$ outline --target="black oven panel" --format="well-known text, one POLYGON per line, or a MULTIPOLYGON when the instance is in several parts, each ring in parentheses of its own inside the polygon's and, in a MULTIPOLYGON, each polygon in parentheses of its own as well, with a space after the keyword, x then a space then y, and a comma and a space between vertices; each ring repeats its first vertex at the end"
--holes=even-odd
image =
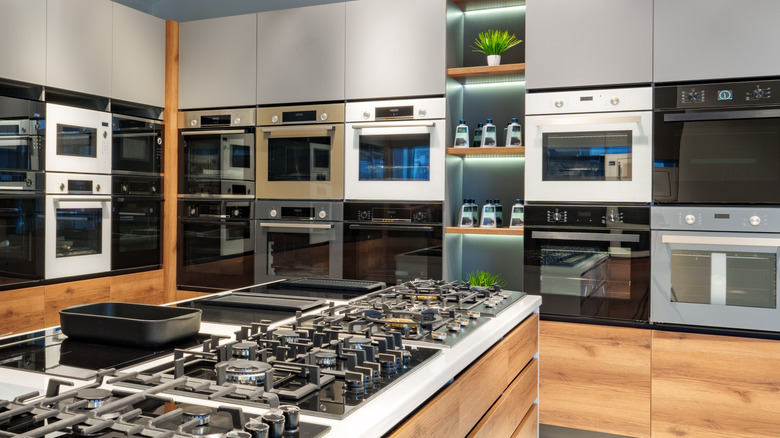
POLYGON ((772 90, 776 89, 780 90, 780 80, 768 80, 764 81, 752 81, 699 84, 692 84, 656 87, 655 109, 670 109, 674 108, 683 109, 733 107, 748 105, 771 105, 780 104, 780 92, 773 95, 772 90))

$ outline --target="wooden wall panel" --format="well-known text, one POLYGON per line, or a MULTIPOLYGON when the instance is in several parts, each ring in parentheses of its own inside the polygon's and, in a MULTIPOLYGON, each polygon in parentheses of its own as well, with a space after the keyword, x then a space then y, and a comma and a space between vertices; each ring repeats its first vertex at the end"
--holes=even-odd
POLYGON ((93 279, 63 283, 44 286, 45 292, 45 312, 44 319, 46 327, 59 325, 59 310, 75 305, 81 304, 110 301, 110 277, 102 277, 93 279))
POLYGON ((711 438, 742 437, 746 438, 780 436, 780 342, 772 340, 654 331, 652 345, 652 423, 653 437, 707 437, 711 438))
POLYGON ((110 277, 110 301, 123 302, 145 304, 164 304, 166 299, 163 282, 163 270, 156 270, 117 276, 110 277))
POLYGON ((19 333, 39 329, 45 327, 44 314, 44 286, 34 287, 0 292, 0 337, 13 333, 19 333))
POLYGON ((177 219, 178 168, 178 100, 179 48, 179 22, 168 20, 166 24, 165 73, 165 107, 163 115, 165 126, 164 142, 165 146, 163 167, 164 177, 164 195, 163 230, 163 261, 165 302, 176 301, 177 234, 177 219))
POLYGON ((207 292, 199 292, 191 291, 177 290, 176 292, 175 301, 178 301, 188 299, 196 298, 204 296, 211 294, 207 292))
POLYGON ((540 423, 636 437, 650 437, 651 371, 651 330, 547 321, 541 321, 540 326, 540 423))

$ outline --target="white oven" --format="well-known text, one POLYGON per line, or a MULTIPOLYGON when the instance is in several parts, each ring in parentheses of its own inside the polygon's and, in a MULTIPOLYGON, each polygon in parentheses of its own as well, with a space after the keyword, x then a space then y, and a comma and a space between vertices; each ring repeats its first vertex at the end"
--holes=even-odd
POLYGON ((529 202, 598 202, 647 203, 651 202, 652 150, 652 90, 648 88, 620 89, 531 93, 526 96, 526 137, 525 200, 529 202))
POLYGON ((45 278, 49 279, 105 272, 111 270, 111 176, 61 173, 46 173, 46 199, 45 258, 45 278))
POLYGON ((444 98, 420 99, 346 103, 345 158, 345 199, 353 200, 443 201, 445 190, 445 122, 446 110, 444 98))
POLYGON ((112 124, 111 113, 97 111, 54 104, 47 104, 46 151, 46 171, 101 174, 111 174, 111 136, 112 124))

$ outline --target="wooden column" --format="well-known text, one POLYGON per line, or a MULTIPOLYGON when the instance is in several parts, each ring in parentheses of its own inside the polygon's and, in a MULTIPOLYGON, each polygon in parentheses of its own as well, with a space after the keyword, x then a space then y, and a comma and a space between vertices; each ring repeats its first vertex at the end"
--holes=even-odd
POLYGON ((177 242, 178 147, 178 106, 179 22, 167 20, 166 28, 165 110, 163 115, 165 124, 164 179, 164 195, 165 199, 163 217, 163 265, 165 302, 171 302, 176 300, 177 242))

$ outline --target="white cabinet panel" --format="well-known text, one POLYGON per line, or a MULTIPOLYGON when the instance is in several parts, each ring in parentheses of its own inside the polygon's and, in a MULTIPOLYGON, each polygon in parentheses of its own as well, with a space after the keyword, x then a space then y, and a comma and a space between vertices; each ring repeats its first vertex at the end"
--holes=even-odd
POLYGON ((780 28, 777 24, 777 19, 780 15, 780 3, 775 0, 745 0, 738 2, 719 0, 655 0, 654 23, 654 82, 663 82, 767 76, 777 76, 780 72, 780 59, 775 52, 780 40, 780 28))
POLYGON ((438 95, 445 94, 446 56, 446 0, 361 0, 346 2, 346 75, 345 93, 348 100, 356 99, 438 95))
POLYGON ((46 43, 46 86, 103 96, 109 96, 111 91, 112 45, 112 2, 108 0, 47 0, 46 18, 47 22, 46 43))
POLYGON ((186 22, 181 23, 179 27, 179 109, 222 107, 249 106, 256 104, 257 64, 257 14, 248 14, 235 16, 186 22))
POLYGON ((113 50, 112 73, 112 98, 161 107, 164 107, 165 59, 165 24, 164 20, 117 3, 113 3, 113 50))
POLYGON ((526 87, 530 89, 592 86, 618 84, 650 83, 652 79, 653 0, 526 0, 526 87))
POLYGON ((0 0, 0 45, 0 78, 11 79, 41 85, 45 84, 46 68, 46 0, 0 0))
POLYGON ((331 4, 258 13, 257 100, 260 105, 265 104, 344 100, 345 24, 345 3, 331 4))

